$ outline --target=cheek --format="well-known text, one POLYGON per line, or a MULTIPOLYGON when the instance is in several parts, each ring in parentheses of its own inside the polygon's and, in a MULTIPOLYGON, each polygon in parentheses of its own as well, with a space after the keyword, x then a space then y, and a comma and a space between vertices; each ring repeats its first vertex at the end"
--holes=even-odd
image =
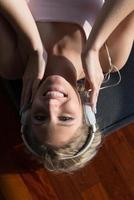
POLYGON ((72 110, 75 110, 77 113, 77 111, 81 111, 82 107, 80 98, 79 100, 78 97, 74 97, 76 98, 72 99, 71 106, 72 110))
POLYGON ((65 106, 63 111, 71 114, 75 116, 73 117, 81 118, 82 116, 82 112, 83 114, 82 109, 82 105, 81 107, 80 103, 76 102, 71 102, 71 103, 66 106, 65 106))
POLYGON ((39 100, 39 98, 35 98, 33 102, 32 109, 34 111, 44 111, 45 107, 46 109, 45 103, 39 100))
POLYGON ((48 134, 47 128, 39 126, 33 125, 32 124, 32 128, 34 136, 36 137, 38 141, 42 143, 42 141, 46 141, 48 139, 48 135, 47 132, 48 134))

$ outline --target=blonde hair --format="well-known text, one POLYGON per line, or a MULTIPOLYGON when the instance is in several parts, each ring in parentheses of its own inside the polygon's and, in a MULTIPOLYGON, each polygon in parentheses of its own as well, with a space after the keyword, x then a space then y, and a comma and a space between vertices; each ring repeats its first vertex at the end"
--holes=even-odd
POLYGON ((64 156, 67 155, 74 155, 85 142, 87 134, 86 133, 88 132, 85 132, 85 128, 83 128, 78 130, 82 131, 81 132, 81 137, 78 137, 72 142, 67 146, 63 148, 53 149, 51 148, 46 151, 43 157, 43 161, 44 167, 50 171, 59 172, 72 172, 77 170, 85 166, 96 154, 97 153, 101 143, 101 134, 99 130, 96 131, 94 139, 91 145, 87 150, 86 152, 79 156, 74 158, 64 159, 64 156))
POLYGON ((38 152, 36 147, 41 148, 41 155, 38 157, 38 161, 43 164, 46 169, 50 171, 57 172, 57 173, 62 172, 70 173, 79 169, 85 166, 97 153, 102 143, 102 135, 98 127, 96 133, 95 131, 95 136, 89 148, 84 153, 79 156, 72 158, 65 158, 68 156, 72 156, 78 152, 82 149, 86 142, 87 138, 91 136, 92 127, 85 124, 85 121, 82 126, 78 128, 77 133, 71 140, 71 142, 61 147, 49 146, 51 145, 45 144, 41 144, 38 140, 34 135, 32 131, 31 126, 29 123, 25 126, 24 127, 24 133, 23 133, 25 136, 30 135, 29 139, 27 140, 27 137, 25 137, 27 141, 26 141, 26 145, 32 153, 37 152, 38 152))

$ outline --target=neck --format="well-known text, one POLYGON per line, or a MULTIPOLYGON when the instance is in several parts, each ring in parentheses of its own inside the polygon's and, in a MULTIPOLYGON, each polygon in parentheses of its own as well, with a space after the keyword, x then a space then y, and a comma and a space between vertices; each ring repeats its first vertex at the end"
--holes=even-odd
POLYGON ((53 54, 57 56, 62 56, 64 57, 71 62, 76 73, 76 81, 85 77, 82 65, 81 55, 80 51, 78 51, 75 49, 71 47, 72 48, 69 48, 67 47, 59 51, 58 48, 55 47, 53 50, 53 54))
POLYGON ((64 56, 58 55, 53 55, 49 54, 48 59, 48 60, 45 73, 44 78, 45 80, 48 76, 57 75, 61 76, 65 79, 73 86, 75 87, 76 86, 77 78, 77 73, 75 68, 72 62, 64 56))
POLYGON ((45 74, 44 79, 49 76, 54 75, 59 75, 66 79, 72 86, 76 87, 77 80, 84 78, 84 73, 82 68, 81 53, 77 51, 73 48, 68 47, 68 46, 65 48, 59 48, 56 46, 49 52, 48 53, 48 59, 45 74))
POLYGON ((75 51, 70 51, 72 50, 68 51, 65 51, 63 55, 68 59, 70 60, 70 63, 71 61, 76 71, 77 80, 82 79, 80 78, 84 78, 84 73, 82 65, 81 54, 75 51))

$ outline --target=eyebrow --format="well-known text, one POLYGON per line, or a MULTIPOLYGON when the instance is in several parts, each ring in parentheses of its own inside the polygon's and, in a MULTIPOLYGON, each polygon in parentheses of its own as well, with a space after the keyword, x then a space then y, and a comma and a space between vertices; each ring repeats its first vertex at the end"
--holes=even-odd
POLYGON ((73 124, 61 123, 57 123, 57 125, 61 126, 65 126, 69 127, 75 124, 73 122, 73 124))
MULTIPOLYGON (((57 123, 57 125, 62 126, 70 127, 74 125, 74 123, 57 123)), ((33 123, 33 125, 40 126, 47 126, 49 124, 47 123, 43 123, 39 124, 33 123)))

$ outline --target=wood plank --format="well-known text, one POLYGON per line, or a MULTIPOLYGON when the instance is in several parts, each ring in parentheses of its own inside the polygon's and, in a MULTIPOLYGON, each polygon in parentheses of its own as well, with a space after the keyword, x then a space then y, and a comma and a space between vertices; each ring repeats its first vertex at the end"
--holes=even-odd
MULTIPOLYGON (((118 135, 115 137, 119 139, 120 140, 114 140, 110 141, 111 145, 115 147, 114 148, 108 149, 109 154, 113 154, 112 155, 111 159, 113 163, 114 163, 117 168, 118 172, 125 182, 125 183, 127 186, 130 193, 130 194, 134 194, 134 177, 132 176, 134 173, 134 167, 133 169, 134 163, 134 154, 132 153, 132 149, 129 145, 127 141, 123 131, 119 130, 121 131, 118 131, 118 135), (126 161, 127 159, 127 163, 126 161)), ((108 145, 109 144, 105 145, 108 146, 108 145)), ((134 196, 133 197, 134 199, 134 196)))
MULTIPOLYGON (((111 135, 105 142, 100 152, 99 153, 98 158, 96 158, 94 164, 101 182, 103 186, 107 192, 111 199, 126 200, 126 199, 130 200, 134 198, 134 193, 130 191, 130 189, 125 180, 123 174, 121 173, 122 167, 122 163, 120 163, 120 159, 118 156, 119 152, 120 152, 122 160, 124 159, 123 165, 125 165, 126 167, 125 161, 127 164, 128 158, 129 157, 124 157, 126 149, 120 148, 119 146, 122 142, 121 138, 117 136, 120 135, 120 132, 118 131, 111 135), (116 162, 115 163, 115 159, 116 157, 116 161, 118 160, 118 162, 116 162), (116 148, 116 153, 115 151, 116 148)), ((131 169, 131 173, 126 175, 125 174, 126 179, 132 179, 134 182, 134 178, 132 170, 131 169)), ((133 163, 132 164, 134 167, 133 163)))
POLYGON ((82 196, 83 196, 83 200, 110 200, 110 198, 109 198, 107 193, 102 184, 101 183, 97 183, 99 184, 96 184, 90 188, 86 190, 85 191, 82 196))
POLYGON ((81 192, 72 181, 70 178, 71 175, 63 173, 59 174, 49 173, 49 178, 51 182, 51 184, 57 194, 59 200, 72 200, 76 199, 78 200, 82 200, 81 192))
POLYGON ((15 174, 7 174, 5 175, 0 175, 0 188, 1 192, 5 198, 7 200, 32 200, 32 197, 28 190, 27 186, 24 183, 20 176, 15 174))
POLYGON ((45 170, 37 170, 39 171, 34 171, 29 173, 21 174, 21 176, 23 179, 25 183, 25 184, 29 189, 29 190, 34 198, 34 200, 50 200, 52 199, 57 200, 59 199, 56 194, 56 192, 55 192, 53 187, 52 187, 48 177, 46 173, 45 174, 45 170))
POLYGON ((4 197, 0 191, 0 200, 6 200, 4 197))

